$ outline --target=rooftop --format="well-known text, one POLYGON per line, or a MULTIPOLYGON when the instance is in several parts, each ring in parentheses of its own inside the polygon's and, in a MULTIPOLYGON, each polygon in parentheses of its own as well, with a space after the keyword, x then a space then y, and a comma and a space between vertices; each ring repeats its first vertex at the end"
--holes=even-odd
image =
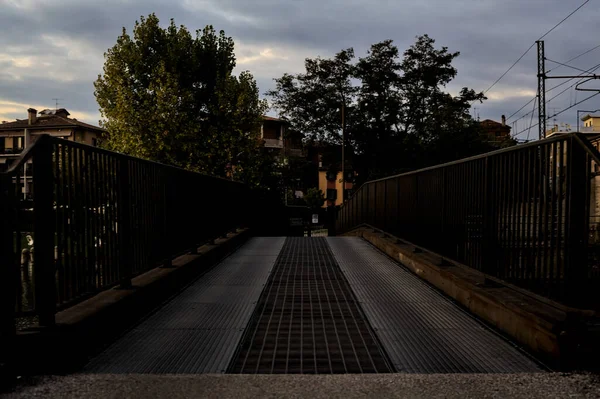
MULTIPOLYGON (((12 122, 7 122, 0 124, 0 131, 12 130, 30 128, 35 129, 39 129, 61 127, 80 127, 101 132, 105 132, 106 130, 100 127, 85 123, 73 118, 68 118, 69 113, 66 109, 63 108, 54 110, 46 109, 40 112, 39 115, 32 120, 26 119, 18 119, 12 122)), ((31 113, 33 114, 37 111, 30 109, 31 113)))
POLYGON ((486 119, 480 122, 479 122, 483 127, 494 128, 504 128, 509 130, 512 128, 509 126, 501 123, 490 119, 486 119))

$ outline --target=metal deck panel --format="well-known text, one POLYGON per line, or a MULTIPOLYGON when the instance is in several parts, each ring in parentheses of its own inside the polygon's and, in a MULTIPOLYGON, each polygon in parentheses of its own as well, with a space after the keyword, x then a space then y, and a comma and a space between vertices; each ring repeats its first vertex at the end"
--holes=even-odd
POLYGON ((386 357, 334 258, 324 238, 287 238, 255 310, 237 354, 229 368, 230 373, 370 373, 391 371, 386 357))
POLYGON ((219 373, 225 371, 233 355, 279 252, 286 238, 253 238, 236 252, 224 260, 156 312, 122 337, 91 361, 83 372, 94 373, 219 373))
POLYGON ((505 339, 474 318, 438 291, 362 239, 354 237, 332 237, 327 240, 337 261, 349 282, 370 322, 398 372, 417 373, 496 373, 539 372, 543 369, 533 360, 505 339))

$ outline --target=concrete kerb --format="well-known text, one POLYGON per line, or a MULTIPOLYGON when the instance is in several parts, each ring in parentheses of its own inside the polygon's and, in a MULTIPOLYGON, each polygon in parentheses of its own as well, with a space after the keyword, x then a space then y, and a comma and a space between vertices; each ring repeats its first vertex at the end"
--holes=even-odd
POLYGON ((93 297, 56 314, 56 328, 21 331, 17 335, 18 358, 14 368, 15 372, 22 374, 55 373, 70 372, 82 366, 88 359, 154 309, 211 268, 242 245, 251 235, 250 229, 241 229, 223 238, 216 239, 214 244, 206 244, 197 249, 198 254, 185 254, 174 259, 171 268, 162 268, 158 267, 132 279, 132 287, 128 289, 113 288, 99 293, 93 297))
POLYGON ((342 235, 360 236, 453 299, 470 312, 512 338, 551 367, 566 370, 593 367, 600 351, 599 314, 591 310, 571 308, 534 294, 441 256, 418 246, 367 225, 362 225, 342 235))

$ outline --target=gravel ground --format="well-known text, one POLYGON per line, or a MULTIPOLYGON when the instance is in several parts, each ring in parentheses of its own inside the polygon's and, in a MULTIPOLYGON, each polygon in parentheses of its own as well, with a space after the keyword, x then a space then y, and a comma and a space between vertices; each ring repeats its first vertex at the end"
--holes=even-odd
POLYGON ((84 375, 44 377, 24 382, 15 391, 0 396, 8 398, 188 398, 253 398, 262 397, 279 398, 283 397, 310 398, 381 398, 385 397, 420 398, 600 398, 600 376, 592 374, 539 373, 535 374, 437 374, 419 375, 411 374, 310 376, 302 375, 84 375))

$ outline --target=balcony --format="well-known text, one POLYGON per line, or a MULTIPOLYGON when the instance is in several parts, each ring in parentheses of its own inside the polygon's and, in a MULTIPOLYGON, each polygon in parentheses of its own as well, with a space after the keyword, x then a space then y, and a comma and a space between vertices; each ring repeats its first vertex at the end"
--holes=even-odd
POLYGON ((264 147, 267 148, 283 148, 284 146, 283 140, 277 139, 263 139, 264 141, 264 147))
POLYGON ((19 155, 23 150, 23 148, 0 148, 0 156, 5 155, 19 155))
POLYGON ((581 133, 600 133, 600 126, 592 126, 588 127, 581 127, 580 130, 581 133))

